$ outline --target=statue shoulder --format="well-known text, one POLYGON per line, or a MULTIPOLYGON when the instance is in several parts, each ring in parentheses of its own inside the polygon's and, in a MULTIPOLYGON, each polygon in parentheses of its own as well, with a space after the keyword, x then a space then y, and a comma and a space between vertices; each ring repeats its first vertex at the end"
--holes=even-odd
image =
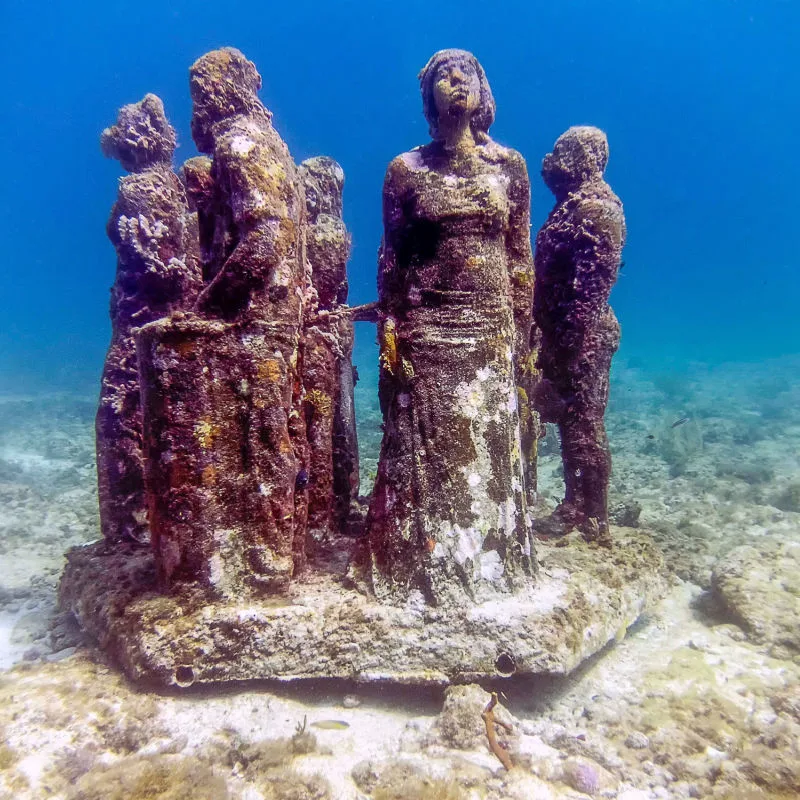
POLYGON ((146 205, 163 197, 182 193, 182 187, 179 179, 169 164, 158 164, 146 170, 126 175, 119 180, 117 204, 125 208, 142 208, 146 205))
POLYGON ((489 140, 484 146, 486 155, 492 162, 503 166, 508 173, 515 177, 519 177, 527 180, 528 176, 526 161, 520 152, 512 148, 501 145, 493 140, 489 140))
POLYGON ((387 176, 390 175, 400 177, 413 173, 425 168, 423 157, 423 147, 419 146, 407 152, 399 154, 390 163, 387 170, 387 176))
POLYGON ((396 156, 388 165, 384 181, 384 191, 401 192, 411 184, 415 182, 415 176, 425 168, 422 160, 421 147, 396 156))
POLYGON ((574 207, 574 212, 591 229, 597 234, 608 238, 614 246, 620 246, 624 243, 626 231, 622 204, 618 197, 608 188, 607 192, 587 194, 581 197, 574 207))

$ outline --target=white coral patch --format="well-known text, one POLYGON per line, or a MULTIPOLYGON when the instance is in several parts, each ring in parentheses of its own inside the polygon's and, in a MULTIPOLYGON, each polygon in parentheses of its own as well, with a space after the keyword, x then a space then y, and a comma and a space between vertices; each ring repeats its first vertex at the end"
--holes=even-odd
POLYGON ((510 413, 516 412, 518 407, 516 387, 512 387, 509 391, 508 400, 506 406, 507 411, 510 413))
MULTIPOLYGON (((254 334, 246 333, 242 335, 241 340, 242 344, 251 351, 263 348, 266 344, 266 340, 264 334, 254 334)), ((274 353, 277 358, 281 356, 280 350, 275 350, 274 353)))
POLYGON ((469 419, 476 419, 479 415, 483 400, 482 393, 478 391, 475 386, 462 381, 456 388, 455 394, 458 398, 462 413, 469 419))
POLYGON ((469 559, 474 560, 480 551, 482 544, 482 538, 480 533, 473 527, 464 529, 455 524, 454 529, 457 539, 456 548, 453 556, 455 560, 459 565, 463 565, 469 559))
POLYGON ((473 488, 477 487, 481 482, 481 476, 477 473, 471 473, 467 476, 467 480, 469 487, 473 488))
POLYGON ((255 143, 250 139, 242 135, 237 135, 232 138, 230 145, 230 149, 235 155, 246 156, 250 153, 255 146, 255 143))
POLYGON ((506 507, 506 522, 507 530, 511 531, 516 527, 517 507, 513 498, 508 498, 505 505, 506 507))
POLYGON ((477 372, 477 377, 480 382, 484 382, 489 379, 492 375, 492 369, 488 366, 480 368, 477 372))
POLYGON ((224 575, 224 571, 222 558, 219 553, 213 553, 209 559, 209 582, 214 586, 219 586, 222 582, 224 575))
POLYGON ((182 271, 186 269, 186 265, 184 260, 180 258, 176 257, 171 257, 167 265, 170 270, 178 271, 182 271))
POLYGON ((497 524, 498 530, 502 531, 508 534, 514 530, 516 521, 517 509, 513 498, 509 498, 503 503, 498 506, 498 511, 497 524))
POLYGON ((504 566, 497 551, 490 551, 481 555, 480 568, 480 574, 482 579, 493 583, 501 579, 504 573, 504 566))

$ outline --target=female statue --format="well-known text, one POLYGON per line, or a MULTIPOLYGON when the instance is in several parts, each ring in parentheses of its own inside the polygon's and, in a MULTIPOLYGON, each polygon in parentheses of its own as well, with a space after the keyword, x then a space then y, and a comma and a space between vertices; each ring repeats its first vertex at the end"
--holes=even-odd
POLYGON ((396 157, 388 167, 383 193, 384 236, 379 257, 380 355, 380 394, 384 420, 384 433, 378 473, 367 519, 367 557, 361 564, 369 586, 379 595, 420 589, 430 603, 486 597, 494 591, 506 591, 533 569, 518 413, 518 387, 529 334, 532 287, 532 257, 529 238, 530 191, 525 162, 519 153, 496 144, 488 135, 496 107, 483 70, 473 54, 459 50, 437 51, 420 74, 423 105, 433 142, 396 157))

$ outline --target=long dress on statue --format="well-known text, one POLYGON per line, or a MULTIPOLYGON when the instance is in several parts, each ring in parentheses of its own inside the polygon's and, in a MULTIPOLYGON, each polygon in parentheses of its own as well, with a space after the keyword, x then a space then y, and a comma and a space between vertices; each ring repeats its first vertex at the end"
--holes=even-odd
POLYGON ((489 140, 460 162, 437 141, 397 157, 389 166, 384 187, 384 233, 379 266, 379 300, 385 316, 381 324, 380 391, 384 431, 379 467, 367 521, 372 589, 378 594, 417 588, 433 603, 466 594, 475 599, 509 589, 531 570, 530 523, 526 512, 514 353, 516 335, 511 276, 531 266, 528 235, 529 189, 524 161, 519 154, 489 140))

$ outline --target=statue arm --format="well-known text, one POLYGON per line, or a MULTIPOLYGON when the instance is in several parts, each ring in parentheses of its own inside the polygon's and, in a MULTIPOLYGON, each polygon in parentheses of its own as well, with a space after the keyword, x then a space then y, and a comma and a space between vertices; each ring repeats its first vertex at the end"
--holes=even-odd
POLYGON ((379 395, 382 412, 386 413, 386 405, 400 376, 400 356, 398 350, 397 325, 397 313, 404 300, 403 265, 400 258, 403 237, 407 224, 404 208, 405 182, 407 168, 400 155, 389 164, 383 187, 383 217, 384 231, 379 252, 378 269, 379 322, 378 327, 380 377, 379 382, 379 395))
POLYGON ((242 308, 246 298, 253 290, 264 286, 273 272, 280 267, 280 262, 295 251, 294 242, 296 231, 289 222, 290 212, 285 198, 293 194, 288 175, 277 181, 253 181, 255 173, 251 157, 226 159, 224 180, 231 186, 233 221, 240 234, 238 242, 219 271, 201 293, 196 304, 197 309, 226 306, 230 303, 242 308))
POLYGON ((592 198, 581 202, 576 211, 583 246, 576 248, 574 267, 575 300, 593 317, 600 314, 606 308, 611 290, 617 278, 625 234, 625 225, 621 205, 613 200, 592 198))
POLYGON ((510 214, 507 241, 509 268, 512 279, 519 276, 523 283, 528 284, 533 275, 533 259, 530 236, 530 200, 531 194, 530 183, 525 162, 519 153, 514 152, 509 161, 510 182, 509 187, 510 214))
POLYGON ((509 191, 510 213, 506 244, 508 267, 518 346, 522 350, 526 350, 530 335, 534 281, 534 262, 530 238, 530 184, 524 159, 519 153, 513 151, 509 163, 510 180, 509 191))
POLYGON ((403 283, 402 268, 398 254, 401 247, 401 240, 406 227, 405 213, 403 207, 405 165, 401 161, 401 156, 390 163, 384 182, 383 193, 383 223, 384 231, 379 251, 378 262, 378 294, 380 307, 389 315, 394 312, 402 299, 403 283))

